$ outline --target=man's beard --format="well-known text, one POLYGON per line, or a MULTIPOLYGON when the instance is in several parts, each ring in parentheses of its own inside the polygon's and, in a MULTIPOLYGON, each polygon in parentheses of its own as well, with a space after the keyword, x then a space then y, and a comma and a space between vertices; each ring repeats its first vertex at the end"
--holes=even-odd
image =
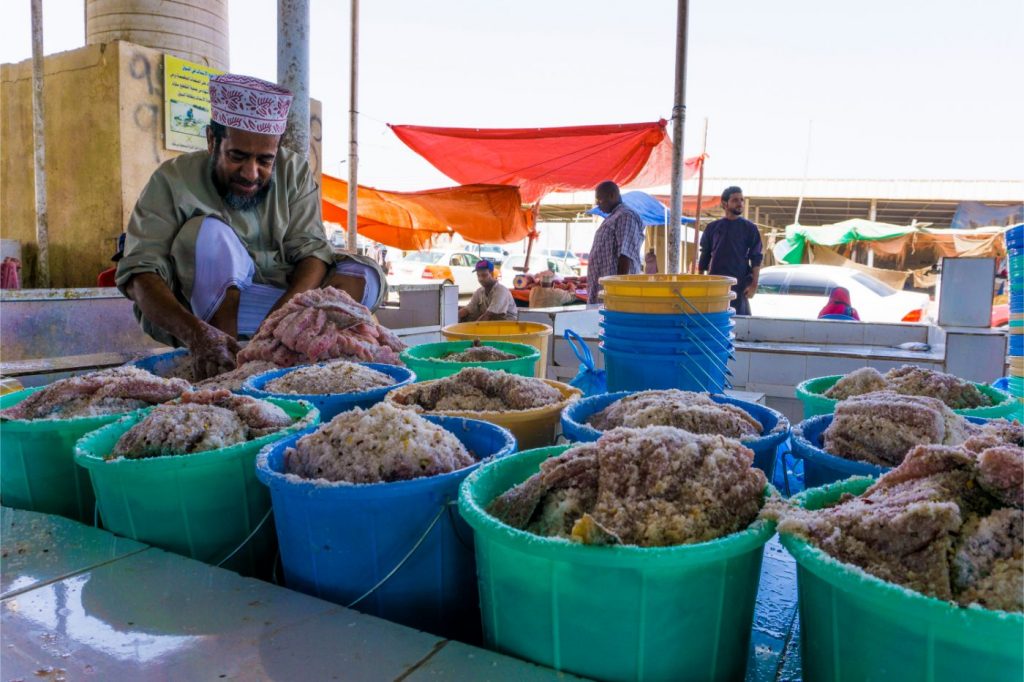
POLYGON ((271 188, 272 179, 254 194, 246 196, 236 194, 230 191, 229 187, 221 183, 217 175, 213 156, 209 162, 210 177, 218 193, 226 205, 232 210, 253 211, 265 200, 271 188))

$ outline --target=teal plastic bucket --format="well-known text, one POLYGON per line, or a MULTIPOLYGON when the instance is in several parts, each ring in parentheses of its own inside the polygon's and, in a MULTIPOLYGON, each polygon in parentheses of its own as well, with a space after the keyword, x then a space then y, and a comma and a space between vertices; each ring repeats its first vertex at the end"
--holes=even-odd
MULTIPOLYGON (((448 474, 389 483, 358 485, 301 480, 284 474, 284 453, 298 441, 301 433, 263 449, 257 460, 257 477, 270 488, 286 584, 293 589, 438 635, 473 640, 479 639, 479 624, 471 532, 451 507, 457 496, 459 484, 478 464, 448 474)), ((454 417, 428 416, 424 418, 452 432, 479 459, 502 457, 515 451, 516 441, 509 430, 481 421, 454 417)))
MULTIPOLYGON (((92 417, 82 417, 58 420, 0 420, 0 500, 4 506, 62 516, 93 525, 95 513, 95 499, 88 472, 74 465, 74 444, 86 434, 122 418, 124 414, 92 417)), ((12 407, 44 387, 36 387, 0 396, 0 410, 12 407)))
MULTIPOLYGON (((864 462, 846 459, 825 451, 822 446, 824 432, 831 425, 834 415, 827 414, 806 419, 793 427, 792 438, 792 455, 795 459, 803 461, 805 488, 810 489, 854 477, 863 477, 878 478, 892 468, 884 467, 864 462)), ((967 416, 968 421, 977 424, 983 424, 986 420, 967 416)))
MULTIPOLYGON (((769 481, 773 480, 776 457, 779 448, 790 436, 790 424, 787 418, 781 413, 765 406, 720 395, 710 395, 711 399, 719 403, 733 405, 742 409, 762 424, 762 435, 758 437, 741 439, 742 443, 754 452, 754 466, 764 471, 769 481)), ((603 433, 587 423, 591 417, 619 400, 635 393, 631 390, 588 397, 569 405, 562 413, 561 422, 563 435, 571 441, 584 442, 596 441, 603 433)))
POLYGON ((716 353, 714 362, 702 354, 693 356, 631 352, 611 349, 602 343, 600 347, 605 359, 605 369, 607 373, 607 387, 610 392, 677 388, 677 389, 701 392, 720 393, 727 388, 726 369, 730 350, 716 353))
MULTIPOLYGON (((780 540, 797 561, 802 665, 804 680, 887 680, 941 682, 992 682, 1024 679, 1024 615, 976 608, 963 608, 886 582, 835 559, 802 538, 783 533, 780 540)), ((860 495, 875 481, 858 478, 808 491, 794 498, 807 509, 817 509, 835 504, 843 493, 860 495)))
POLYGON ((484 638, 487 647, 560 670, 604 680, 737 680, 744 675, 764 544, 774 533, 774 523, 758 520, 748 529, 721 539, 697 544, 663 548, 585 546, 561 539, 541 537, 503 525, 484 510, 492 500, 537 472, 542 461, 565 451, 565 446, 526 451, 483 466, 467 478, 459 492, 459 511, 474 530, 484 638))
POLYGON ((274 555, 274 534, 269 520, 270 496, 256 478, 255 459, 260 448, 320 422, 317 409, 305 403, 270 399, 296 421, 289 429, 229 447, 191 454, 137 459, 105 460, 121 436, 145 416, 133 415, 86 435, 75 446, 75 461, 90 472, 103 526, 114 533, 202 561, 252 575, 269 575, 274 555))
MULTIPOLYGON (((837 400, 826 397, 824 393, 842 379, 844 375, 832 375, 809 379, 802 382, 796 387, 796 396, 803 403, 805 419, 815 416, 834 413, 837 400)), ((976 417, 990 419, 1003 417, 1020 419, 1020 410, 1009 393, 985 384, 977 383, 975 385, 981 393, 989 397, 993 404, 985 407, 955 409, 954 413, 967 417, 976 417)))
POLYGON ((365 391, 342 394, 289 394, 268 392, 264 390, 266 384, 291 372, 308 367, 295 367, 273 370, 246 379, 242 387, 242 394, 259 399, 300 400, 310 403, 319 410, 323 422, 329 421, 339 414, 353 409, 357 407, 366 409, 383 400, 390 391, 412 383, 416 381, 416 375, 407 368, 394 365, 373 363, 356 363, 387 375, 395 380, 394 384, 365 391))
POLYGON ((509 373, 527 377, 535 377, 536 365, 540 358, 540 352, 536 347, 524 344, 495 341, 482 341, 483 344, 517 356, 515 359, 489 362, 451 362, 439 359, 445 355, 464 351, 473 346, 473 341, 452 341, 414 346, 402 352, 400 358, 416 375, 418 382, 443 378, 453 375, 468 367, 482 367, 488 369, 505 371, 509 373))

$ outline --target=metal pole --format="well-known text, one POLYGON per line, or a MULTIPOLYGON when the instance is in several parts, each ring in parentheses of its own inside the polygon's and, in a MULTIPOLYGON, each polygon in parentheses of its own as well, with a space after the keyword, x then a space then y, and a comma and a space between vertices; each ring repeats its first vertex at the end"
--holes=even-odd
POLYGON ((809 121, 808 130, 808 136, 803 177, 801 185, 800 194, 796 208, 794 220, 794 224, 799 224, 799 220, 803 202, 809 166, 809 160, 811 151, 812 121, 809 121))
POLYGON ((701 224, 701 210, 703 194, 704 166, 704 158, 706 154, 708 127, 708 118, 705 116, 704 124, 702 150, 700 163, 698 184, 697 203, 695 211, 694 234, 691 272, 697 273, 697 269, 699 260, 699 243, 701 224))
POLYGON ((347 250, 352 253, 356 253, 358 249, 357 238, 357 195, 358 145, 357 128, 358 60, 358 30, 359 0, 351 0, 350 105, 349 168, 348 207, 347 234, 347 250))
POLYGON ((281 142, 284 146, 308 158, 310 133, 309 128, 310 111, 309 102, 309 55, 310 11, 309 0, 278 0, 277 76, 279 84, 291 90, 294 97, 289 113, 287 128, 281 142))
POLYGON ((38 288, 50 288, 50 277, 48 253, 48 218, 46 184, 45 159, 43 78, 44 66, 42 0, 31 0, 32 62, 33 139, 34 143, 34 181, 36 204, 36 238, 38 249, 38 260, 35 283, 38 288))
POLYGON ((678 0, 674 103, 672 112, 673 128, 673 146, 670 211, 668 229, 668 274, 678 274, 681 270, 681 236, 683 153, 683 136, 685 117, 685 88, 686 64, 688 0, 678 0))

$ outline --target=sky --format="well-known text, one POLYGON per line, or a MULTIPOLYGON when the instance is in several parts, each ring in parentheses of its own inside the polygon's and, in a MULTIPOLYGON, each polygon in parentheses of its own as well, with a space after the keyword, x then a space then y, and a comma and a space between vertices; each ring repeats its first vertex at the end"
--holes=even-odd
MULTIPOLYGON (((1020 0, 861 0, 843 3, 823 0, 696 0, 690 2, 684 155, 699 153, 704 120, 708 118, 708 175, 719 177, 803 177, 822 178, 1024 180, 1024 40, 1024 3, 1020 0)), ((363 0, 360 4, 359 183, 384 189, 409 190, 454 185, 396 139, 384 123, 479 127, 532 127, 651 121, 672 115, 677 2, 666 0, 363 0)), ((349 1, 311 0, 311 94, 324 103, 324 172, 348 177, 349 1)), ((276 81, 276 0, 229 0, 231 71, 276 81)), ((84 44, 84 0, 44 0, 44 52, 71 50, 84 44)), ((19 61, 31 57, 29 1, 5 2, 5 20, 0 31, 0 62, 19 61)))

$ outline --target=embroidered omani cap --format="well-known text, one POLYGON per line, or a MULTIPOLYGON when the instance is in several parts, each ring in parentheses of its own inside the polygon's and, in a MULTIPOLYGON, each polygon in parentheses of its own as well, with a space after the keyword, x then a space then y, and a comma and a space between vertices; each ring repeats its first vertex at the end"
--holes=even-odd
POLYGON ((281 135, 285 132, 288 113, 293 96, 290 91, 276 84, 251 77, 233 74, 224 74, 211 77, 209 81, 209 89, 212 113, 212 120, 228 127, 269 135, 281 135))

